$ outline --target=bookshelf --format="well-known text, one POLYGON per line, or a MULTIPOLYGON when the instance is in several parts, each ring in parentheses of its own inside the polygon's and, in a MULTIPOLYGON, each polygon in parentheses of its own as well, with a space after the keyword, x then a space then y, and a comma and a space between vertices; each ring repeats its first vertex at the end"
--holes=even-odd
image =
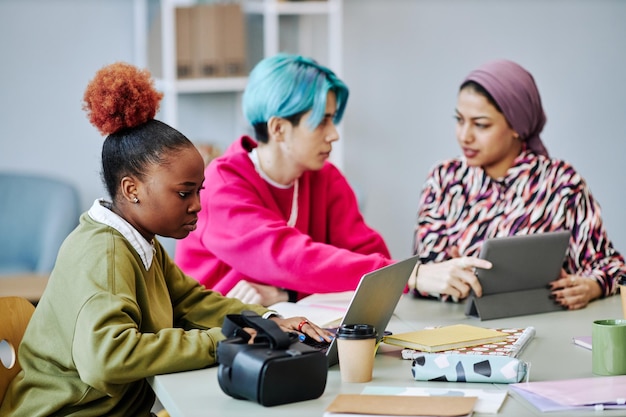
MULTIPOLYGON (((195 103, 206 100, 217 100, 218 106, 221 100, 228 109, 221 109, 235 119, 229 134, 229 141, 233 140, 244 131, 246 124, 240 109, 241 94, 247 82, 247 77, 176 79, 176 42, 175 11, 176 7, 189 6, 201 2, 194 0, 134 0, 134 56, 135 64, 141 67, 148 67, 148 40, 150 13, 156 8, 160 14, 161 34, 161 76, 156 79, 156 87, 165 94, 159 116, 161 120, 187 133, 187 126, 181 126, 181 112, 186 112, 181 102, 192 99, 195 103)), ((260 0, 238 0, 246 16, 260 16, 262 20, 262 57, 271 56, 281 51, 281 17, 289 16, 298 18, 297 48, 286 52, 311 54, 303 49, 311 43, 313 38, 320 36, 318 27, 313 20, 306 17, 322 16, 326 18, 325 30, 326 42, 325 58, 314 56, 341 76, 343 0, 303 1, 260 0)), ((335 145, 331 160, 338 166, 342 165, 342 149, 341 141, 335 145)))

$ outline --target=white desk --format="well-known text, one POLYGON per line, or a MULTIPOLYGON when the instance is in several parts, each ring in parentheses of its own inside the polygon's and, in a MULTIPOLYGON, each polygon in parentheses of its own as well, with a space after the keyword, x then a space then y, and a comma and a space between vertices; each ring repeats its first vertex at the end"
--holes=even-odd
MULTIPOLYGON (((534 326, 538 333, 521 355, 521 359, 531 362, 530 381, 592 377, 591 366, 591 352, 573 344, 572 336, 591 335, 593 319, 620 318, 622 313, 619 296, 591 303, 585 310, 567 311, 486 321, 482 321, 464 316, 464 305, 445 304, 437 301, 419 300, 404 296, 400 301, 391 325, 393 331, 419 330, 427 326, 460 323, 464 322, 485 327, 519 327, 534 326)), ((236 400, 224 394, 218 384, 216 367, 195 371, 156 376, 149 381, 160 401, 172 417, 204 417, 208 415, 294 417, 321 416, 330 402, 340 393, 360 393, 367 384, 341 383, 338 366, 329 369, 327 386, 323 395, 318 399, 272 407, 264 407, 250 401, 236 400)), ((454 383, 413 381, 410 370, 411 361, 401 359, 400 349, 382 344, 375 362, 373 380, 368 384, 374 386, 386 386, 454 388, 509 389, 507 384, 454 383)), ((498 415, 513 416, 544 415, 516 394, 510 393, 498 415)), ((575 416, 624 416, 624 410, 600 411, 576 411, 575 416)), ((572 417, 572 412, 559 413, 548 413, 549 417, 572 417)), ((474 413, 476 417, 490 415, 474 413)))

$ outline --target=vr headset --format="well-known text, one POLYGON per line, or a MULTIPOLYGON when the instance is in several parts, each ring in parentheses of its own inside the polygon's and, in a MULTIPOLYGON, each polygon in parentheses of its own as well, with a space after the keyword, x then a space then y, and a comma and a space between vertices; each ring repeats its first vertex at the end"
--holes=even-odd
POLYGON ((324 353, 299 341, 297 333, 284 333, 274 321, 262 318, 252 311, 245 311, 240 315, 227 315, 221 332, 228 338, 217 345, 218 381, 223 392, 234 398, 254 401, 264 406, 271 406, 319 398, 324 392, 327 380, 328 362, 324 353), (249 343, 250 335, 242 329, 246 327, 254 328, 257 332, 253 343, 249 343))

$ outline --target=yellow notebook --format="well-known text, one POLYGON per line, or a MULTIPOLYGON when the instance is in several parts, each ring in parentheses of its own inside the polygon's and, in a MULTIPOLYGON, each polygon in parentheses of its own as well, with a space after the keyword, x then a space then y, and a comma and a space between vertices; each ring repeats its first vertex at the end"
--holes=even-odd
POLYGON ((388 344, 400 346, 406 348, 428 352, 435 352, 472 346, 501 341, 507 337, 506 333, 491 329, 461 324, 396 334, 383 337, 383 342, 388 344))

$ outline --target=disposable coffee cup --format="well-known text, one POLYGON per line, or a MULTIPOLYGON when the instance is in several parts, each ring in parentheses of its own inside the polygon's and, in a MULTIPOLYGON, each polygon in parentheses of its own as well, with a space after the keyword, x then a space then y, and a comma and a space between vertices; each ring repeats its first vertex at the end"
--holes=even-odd
POLYGON ((338 330, 336 334, 340 372, 342 381, 359 383, 372 381, 374 359, 376 351, 376 339, 377 335, 376 330, 373 326, 366 324, 351 324, 347 325, 342 325, 338 330))
POLYGON ((626 319, 626 276, 621 276, 618 281, 618 284, 620 292, 622 309, 623 314, 623 318, 626 319))
POLYGON ((612 375, 626 375, 626 319, 594 320, 592 327, 592 372, 597 375, 611 376, 612 375))

